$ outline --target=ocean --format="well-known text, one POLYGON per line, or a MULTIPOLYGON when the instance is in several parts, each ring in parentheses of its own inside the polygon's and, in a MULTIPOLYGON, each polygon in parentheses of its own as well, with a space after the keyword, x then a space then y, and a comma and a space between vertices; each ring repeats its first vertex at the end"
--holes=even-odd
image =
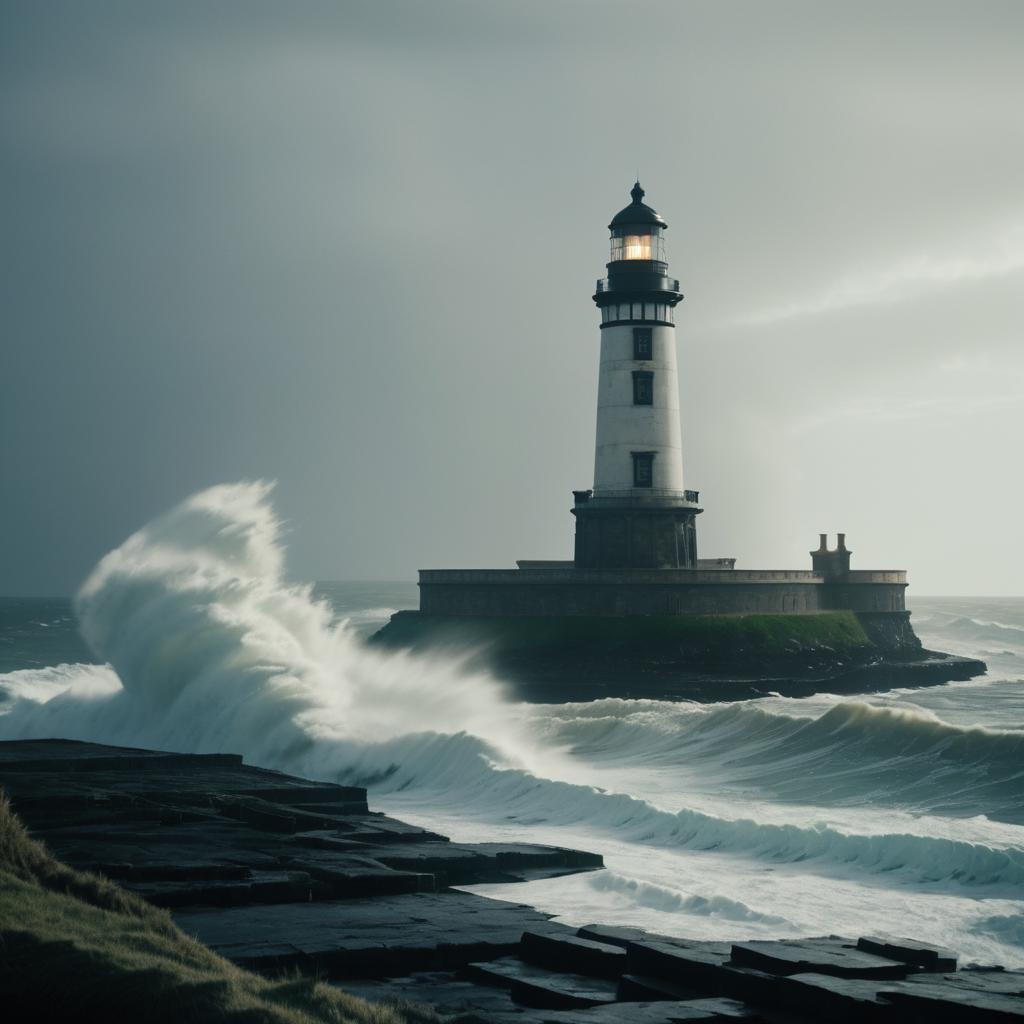
POLYGON ((265 485, 243 484, 211 488, 150 524, 101 561, 74 600, 0 598, 0 738, 61 737, 181 751, 242 753, 249 762, 319 779, 367 785, 373 807, 466 841, 515 839, 602 852, 607 870, 522 884, 474 886, 472 891, 535 906, 570 924, 625 923, 668 934, 720 940, 831 934, 893 934, 948 945, 969 962, 1024 967, 1024 598, 910 598, 915 627, 927 647, 983 658, 990 668, 983 678, 938 687, 854 696, 777 697, 713 704, 625 700, 539 706, 515 702, 500 680, 474 671, 456 657, 421 658, 367 649, 361 641, 397 610, 417 606, 416 584, 342 582, 300 586, 286 581, 280 532, 265 485))

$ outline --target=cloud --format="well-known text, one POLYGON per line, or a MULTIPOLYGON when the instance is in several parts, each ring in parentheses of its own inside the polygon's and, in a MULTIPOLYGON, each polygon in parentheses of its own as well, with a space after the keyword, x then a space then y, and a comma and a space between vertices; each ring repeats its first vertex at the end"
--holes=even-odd
POLYGON ((820 291, 740 315, 730 322, 730 326, 756 327, 863 307, 897 303, 940 288, 947 288, 1024 271, 1024 222, 1018 221, 1009 226, 1004 225, 987 237, 957 251, 927 252, 904 258, 887 266, 848 274, 820 291))
POLYGON ((899 395, 871 397, 838 404, 795 419, 788 425, 788 434, 795 435, 817 430, 826 425, 846 421, 875 424, 894 423, 933 418, 975 417, 991 410, 1024 403, 1024 394, 1018 388, 1008 392, 968 396, 956 394, 911 398, 899 395))

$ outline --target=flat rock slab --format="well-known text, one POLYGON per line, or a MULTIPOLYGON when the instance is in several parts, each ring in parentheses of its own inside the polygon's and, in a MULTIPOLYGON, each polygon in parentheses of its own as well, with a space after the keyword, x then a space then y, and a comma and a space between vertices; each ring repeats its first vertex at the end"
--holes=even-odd
POLYGON ((702 950, 720 952, 727 960, 731 953, 731 943, 699 942, 648 932, 641 928, 626 926, 612 926, 597 924, 590 924, 580 927, 577 931, 578 937, 626 948, 630 942, 660 942, 684 948, 699 946, 702 950))
POLYGON ((902 1015, 910 1015, 911 1019, 941 1022, 977 1022, 981 1024, 1008 1024, 1012 1022, 1024 1022, 1024 997, 995 990, 986 990, 951 985, 942 981, 941 976, 930 975, 917 978, 913 981, 883 988, 879 995, 895 1005, 902 1015))
POLYGON ((525 962, 517 958, 502 958, 493 961, 469 964, 466 975, 479 982, 509 989, 513 1001, 527 1006, 549 1009, 581 1009, 615 1002, 617 987, 614 982, 567 972, 552 972, 525 962))
POLYGON ((336 977, 406 974, 516 953, 523 930, 572 932, 529 907, 490 900, 465 893, 424 893, 368 899, 176 912, 178 926, 224 956, 248 967, 272 969, 293 964, 322 970, 336 977))
POLYGON ((577 936, 546 933, 525 932, 522 937, 520 956, 528 962, 551 970, 564 971, 615 980, 621 976, 625 966, 627 955, 622 947, 581 938, 577 936))
POLYGON ((307 903, 314 897, 315 885, 308 873, 282 871, 272 872, 256 871, 245 880, 163 881, 122 882, 123 886, 157 906, 168 908, 206 906, 239 906, 251 903, 307 903))
POLYGON ((895 1020, 895 1011, 892 1003, 880 997, 879 992, 888 982, 873 980, 842 978, 819 974, 808 973, 788 976, 778 982, 778 1005, 794 1013, 845 1021, 860 1022, 895 1020))
POLYGON ((211 869, 274 869, 288 850, 284 842, 261 831, 221 819, 209 820, 164 825, 157 823, 114 824, 37 830, 53 853, 63 861, 84 870, 97 870, 114 878, 209 878, 211 869), (194 873, 189 870, 189 865, 195 865, 194 873))
MULTIPOLYGON (((1006 970, 1002 968, 968 968, 952 974, 944 974, 941 979, 942 983, 989 992, 997 992, 1024 997, 1024 970, 1006 970)), ((918 983, 925 984, 929 981, 939 980, 920 976, 908 978, 908 983, 918 983)))
POLYGON ((279 794, 278 800, 301 803, 304 789, 321 797, 328 791, 335 792, 353 808, 366 808, 364 790, 309 782, 264 769, 245 766, 233 754, 229 761, 220 760, 229 755, 167 755, 113 763, 100 759, 78 759, 69 765, 55 761, 47 768, 0 764, 4 785, 16 806, 44 808, 47 801, 58 807, 69 803, 132 797, 148 797, 166 804, 186 804, 200 799, 205 803, 210 796, 231 796, 263 799, 258 794, 270 791, 279 794))
POLYGON ((955 972, 957 968, 957 956, 950 950, 908 939, 892 939, 873 937, 860 937, 857 942, 857 949, 893 960, 897 960, 930 972, 955 972))
MULTIPOLYGON (((348 803, 336 803, 336 811, 329 813, 311 809, 311 805, 299 800, 288 800, 285 795, 272 800, 246 793, 242 794, 229 794, 217 801, 220 812, 226 816, 272 831, 295 833, 312 830, 330 830, 348 834, 357 840, 362 833, 377 835, 384 833, 367 825, 364 820, 372 817, 367 808, 365 799, 352 798, 348 803)), ((419 829, 421 835, 432 835, 419 829)), ((325 805, 312 804, 317 808, 325 805)), ((436 841, 444 841, 440 836, 436 841)))
POLYGON ((682 1001, 700 999, 705 994, 700 992, 661 978, 641 975, 625 974, 620 978, 618 989, 618 997, 620 1001, 682 1001))
POLYGON ((533 877, 549 877, 603 867, 603 859, 600 855, 565 849, 528 844, 501 843, 463 844, 452 843, 402 842, 384 845, 364 844, 363 848, 367 855, 394 869, 435 874, 440 885, 465 885, 486 882, 513 882, 521 880, 527 871, 533 877))
POLYGON ((319 824, 314 823, 298 837, 310 845, 315 845, 319 842, 337 840, 352 841, 374 845, 398 843, 448 843, 449 839, 441 834, 374 812, 354 819, 341 814, 330 815, 324 814, 319 824), (332 818, 336 824, 331 824, 332 818))
POLYGON ((815 973, 850 978, 879 979, 901 979, 909 973, 910 967, 905 963, 861 951, 854 947, 827 940, 785 940, 781 941, 755 941, 732 944, 732 960, 734 964, 776 974, 787 975, 802 973, 815 973))
POLYGON ((460 1022, 464 1019, 462 1015, 470 1014, 474 1020, 491 1021, 495 1014, 515 1014, 522 1024, 528 1024, 528 1018, 523 1016, 523 1011, 512 999, 507 989, 477 984, 454 971, 427 971, 414 973, 404 977, 364 979, 348 979, 337 984, 346 992, 372 1001, 404 1001, 433 1007, 443 1014, 460 1015, 460 1022))
POLYGON ((730 961, 731 952, 728 948, 723 951, 718 944, 684 944, 659 940, 628 941, 627 947, 627 971, 631 973, 647 974, 672 980, 678 980, 684 984, 713 978, 715 969, 722 967, 730 961))
POLYGON ((771 1006, 777 1002, 778 975, 734 964, 718 943, 692 943, 686 946, 660 941, 630 942, 627 948, 627 973, 661 978, 699 993, 771 1006))
POLYGON ((141 764, 159 762, 164 764, 176 762, 206 766, 218 764, 229 765, 242 765, 242 755, 228 754, 185 754, 116 746, 64 739, 35 739, 31 740, 12 740, 0 742, 0 767, 4 770, 63 771, 90 770, 111 766, 125 770, 133 770, 141 764))
POLYGON ((665 1002, 634 1002, 627 1004, 607 1004, 583 1010, 526 1010, 519 1014, 496 1014, 478 1018, 488 1024, 699 1024, 703 1022, 722 1024, 740 1021, 759 1022, 763 1019, 755 1010, 729 999, 704 999, 691 1001, 665 1002))
POLYGON ((436 880, 433 874, 395 870, 361 853, 335 853, 327 850, 299 849, 288 854, 286 860, 289 868, 305 872, 311 877, 326 886, 330 897, 341 899, 361 898, 417 892, 436 892, 436 880))
POLYGON ((361 806, 366 814, 366 788, 327 783, 318 783, 274 772, 268 774, 264 781, 270 784, 248 785, 236 791, 240 795, 294 807, 302 807, 308 810, 317 810, 308 806, 329 803, 334 809, 345 808, 345 813, 351 813, 352 806, 361 806))

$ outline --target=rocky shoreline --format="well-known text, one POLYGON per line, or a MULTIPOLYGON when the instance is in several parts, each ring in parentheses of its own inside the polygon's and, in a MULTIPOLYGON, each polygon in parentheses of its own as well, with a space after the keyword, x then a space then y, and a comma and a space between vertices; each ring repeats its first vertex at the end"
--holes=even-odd
POLYGON ((0 782, 23 821, 65 864, 102 874, 158 906, 171 908, 181 928, 233 962, 268 974, 296 970, 340 981, 346 991, 372 999, 405 998, 430 1005, 451 1021, 587 1024, 591 1022, 762 1021, 1024 1021, 1024 973, 987 967, 958 969, 955 954, 908 940, 830 937, 768 942, 695 942, 596 924, 574 930, 529 907, 460 892, 451 886, 481 881, 513 881, 602 868, 600 854, 527 844, 462 844, 369 810, 363 789, 315 782, 245 765, 236 755, 183 755, 56 740, 0 742, 0 782))
POLYGON ((664 700, 684 700, 707 703, 747 700, 773 695, 798 698, 823 693, 846 695, 883 692, 894 689, 924 687, 971 679, 986 672, 982 661, 925 650, 922 657, 912 661, 878 656, 831 667, 809 666, 800 671, 776 665, 777 676, 769 669, 760 673, 744 670, 712 672, 650 665, 639 668, 603 665, 573 671, 536 664, 520 670, 495 669, 509 684, 515 698, 536 703, 584 702, 608 698, 664 700))
POLYGON ((502 618, 437 616, 402 610, 370 638, 371 647, 454 654, 470 667, 492 672, 509 685, 516 698, 537 703, 581 702, 605 698, 681 700, 712 702, 752 699, 774 693, 793 698, 822 693, 849 694, 936 685, 971 679, 987 671, 984 661, 924 649, 910 626, 909 615, 840 612, 801 616, 765 615, 598 618, 594 617, 502 618))

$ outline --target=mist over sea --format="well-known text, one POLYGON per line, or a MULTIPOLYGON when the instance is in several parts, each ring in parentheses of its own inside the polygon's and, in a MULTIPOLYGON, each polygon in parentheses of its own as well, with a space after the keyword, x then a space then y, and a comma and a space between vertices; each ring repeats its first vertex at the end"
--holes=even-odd
POLYGON ((297 587, 283 581, 283 553, 268 487, 243 483, 206 490, 145 528, 100 562, 76 599, 0 599, 0 738, 59 737, 185 751, 241 753, 251 763, 327 780, 367 785, 373 807, 465 840, 514 838, 603 852, 607 871, 515 885, 473 887, 476 891, 537 906, 574 925, 597 920, 704 939, 890 932, 948 945, 969 961, 1024 966, 1024 599, 913 598, 914 625, 927 647, 983 658, 990 672, 970 682, 860 696, 775 697, 716 704, 616 700, 543 706, 516 703, 498 680, 470 671, 456 660, 366 650, 361 641, 395 610, 417 606, 415 584, 326 583, 297 587))

